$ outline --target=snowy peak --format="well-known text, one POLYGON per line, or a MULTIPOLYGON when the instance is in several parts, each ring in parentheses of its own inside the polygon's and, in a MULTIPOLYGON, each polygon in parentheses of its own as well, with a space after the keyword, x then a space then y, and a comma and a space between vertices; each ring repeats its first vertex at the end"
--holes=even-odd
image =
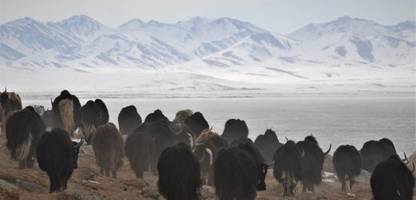
POLYGON ((406 66, 415 64, 414 56, 416 52, 416 21, 408 21, 388 26, 382 25, 370 20, 355 18, 346 16, 324 23, 316 23, 310 24, 286 36, 266 30, 248 22, 226 17, 214 19, 209 19, 201 17, 194 17, 187 20, 174 23, 165 23, 154 20, 144 22, 139 19, 133 19, 116 28, 110 28, 85 15, 76 15, 58 22, 41 22, 28 17, 8 22, 0 25, 0 64, 13 66, 60 67, 70 66, 83 67, 120 67, 157 68, 182 65, 187 63, 210 67, 225 67, 253 65, 271 61, 276 61, 285 65, 308 65, 318 63, 322 65, 353 65, 406 66))
POLYGON ((119 26, 120 31, 121 30, 125 30, 128 31, 140 29, 141 27, 144 23, 142 20, 136 18, 131 20, 130 20, 127 22, 119 26))
POLYGON ((56 25, 60 26, 62 29, 78 36, 85 37, 90 37, 94 36, 97 32, 101 31, 104 27, 104 25, 103 25, 97 21, 85 15, 76 15, 71 17, 60 22, 56 23, 56 25))

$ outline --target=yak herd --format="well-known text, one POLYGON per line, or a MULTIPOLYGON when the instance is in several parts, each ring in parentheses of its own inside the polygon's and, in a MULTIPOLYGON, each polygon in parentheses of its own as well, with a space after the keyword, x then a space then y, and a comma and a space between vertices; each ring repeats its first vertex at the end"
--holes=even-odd
MULTIPOLYGON (((302 183, 303 191, 314 192, 314 187, 322 183, 322 170, 325 157, 331 151, 331 146, 324 153, 315 137, 311 135, 298 142, 287 139, 285 143, 280 143, 274 131, 269 129, 263 135, 259 135, 254 142, 248 138, 249 130, 244 120, 230 119, 225 123, 224 132, 220 135, 214 132, 202 113, 189 110, 179 110, 172 122, 160 110, 156 110, 142 119, 134 105, 122 108, 118 116, 118 127, 109 121, 109 114, 105 103, 99 99, 87 101, 83 106, 77 97, 64 89, 52 102, 52 110, 44 110, 36 106, 23 107, 19 95, 13 92, 0 92, 0 118, 2 134, 7 137, 7 147, 13 160, 17 160, 19 168, 32 168, 36 162, 40 169, 46 172, 50 181, 50 193, 65 190, 72 173, 77 167, 78 154, 82 145, 92 145, 96 161, 102 175, 116 177, 118 169, 123 165, 123 157, 126 156, 137 178, 143 178, 145 170, 158 176, 159 193, 169 200, 188 200, 201 198, 200 189, 203 184, 215 187, 216 197, 221 200, 244 199, 255 199, 257 191, 266 190, 265 178, 269 168, 273 169, 273 175, 284 188, 283 196, 294 196, 298 182, 302 183), (73 142, 74 137, 81 137, 80 142, 73 142)), ((351 191, 357 177, 363 169, 373 173, 369 182, 375 199, 393 199, 412 200, 415 178, 406 165, 407 157, 403 160, 397 155, 394 145, 388 138, 375 141, 367 141, 359 151, 352 145, 340 145, 333 154, 334 169, 342 186, 342 192, 351 191)))

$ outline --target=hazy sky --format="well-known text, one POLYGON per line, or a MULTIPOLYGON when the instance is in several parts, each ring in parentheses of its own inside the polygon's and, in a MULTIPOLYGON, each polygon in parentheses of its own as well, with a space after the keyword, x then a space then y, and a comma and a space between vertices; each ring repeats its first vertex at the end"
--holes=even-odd
POLYGON ((379 23, 388 25, 397 23, 401 21, 416 19, 416 0, 285 0, 215 0, 0 0, 0 23, 27 16, 43 21, 55 21, 63 19, 75 14, 85 14, 96 19, 104 24, 115 27, 132 18, 139 18, 145 21, 152 19, 167 22, 174 22, 187 19, 194 16, 199 16, 211 18, 226 17, 232 17, 247 21, 276 32, 287 33, 292 31, 311 22, 325 22, 346 15, 374 20, 379 23))

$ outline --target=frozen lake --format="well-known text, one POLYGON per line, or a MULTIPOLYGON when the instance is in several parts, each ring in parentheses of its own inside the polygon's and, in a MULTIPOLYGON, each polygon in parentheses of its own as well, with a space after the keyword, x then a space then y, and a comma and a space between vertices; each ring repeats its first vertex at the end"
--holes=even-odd
MULTIPOLYGON (((344 144, 351 144, 360 149, 367 140, 388 137, 394 142, 399 153, 405 152, 409 155, 416 151, 415 108, 415 99, 410 97, 300 97, 284 97, 280 98, 211 98, 207 99, 193 98, 184 99, 180 98, 158 99, 150 99, 146 98, 136 99, 102 98, 106 103, 110 113, 110 121, 117 123, 117 116, 122 107, 129 105, 135 105, 143 119, 149 113, 156 109, 161 109, 169 119, 173 119, 177 111, 186 108, 202 112, 214 130, 221 134, 226 120, 230 118, 237 118, 244 119, 249 126, 250 137, 254 140, 257 135, 263 133, 267 128, 271 128, 277 132, 280 141, 285 141, 284 136, 294 140, 301 140, 307 135, 312 134, 316 136, 322 148, 326 149, 330 143, 334 146, 331 155, 337 146, 344 144)), ((49 99, 27 99, 23 98, 24 105, 37 104, 43 105, 47 108, 51 108, 49 99)), ((80 99, 82 104, 88 99, 80 99)))

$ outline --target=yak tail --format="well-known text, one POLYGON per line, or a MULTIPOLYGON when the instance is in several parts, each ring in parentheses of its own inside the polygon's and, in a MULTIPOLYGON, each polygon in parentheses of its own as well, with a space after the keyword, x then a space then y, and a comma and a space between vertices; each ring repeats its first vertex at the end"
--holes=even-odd
POLYGON ((16 160, 21 161, 26 160, 29 155, 31 147, 32 139, 32 135, 30 132, 29 135, 27 139, 21 144, 17 146, 16 151, 16 160))

